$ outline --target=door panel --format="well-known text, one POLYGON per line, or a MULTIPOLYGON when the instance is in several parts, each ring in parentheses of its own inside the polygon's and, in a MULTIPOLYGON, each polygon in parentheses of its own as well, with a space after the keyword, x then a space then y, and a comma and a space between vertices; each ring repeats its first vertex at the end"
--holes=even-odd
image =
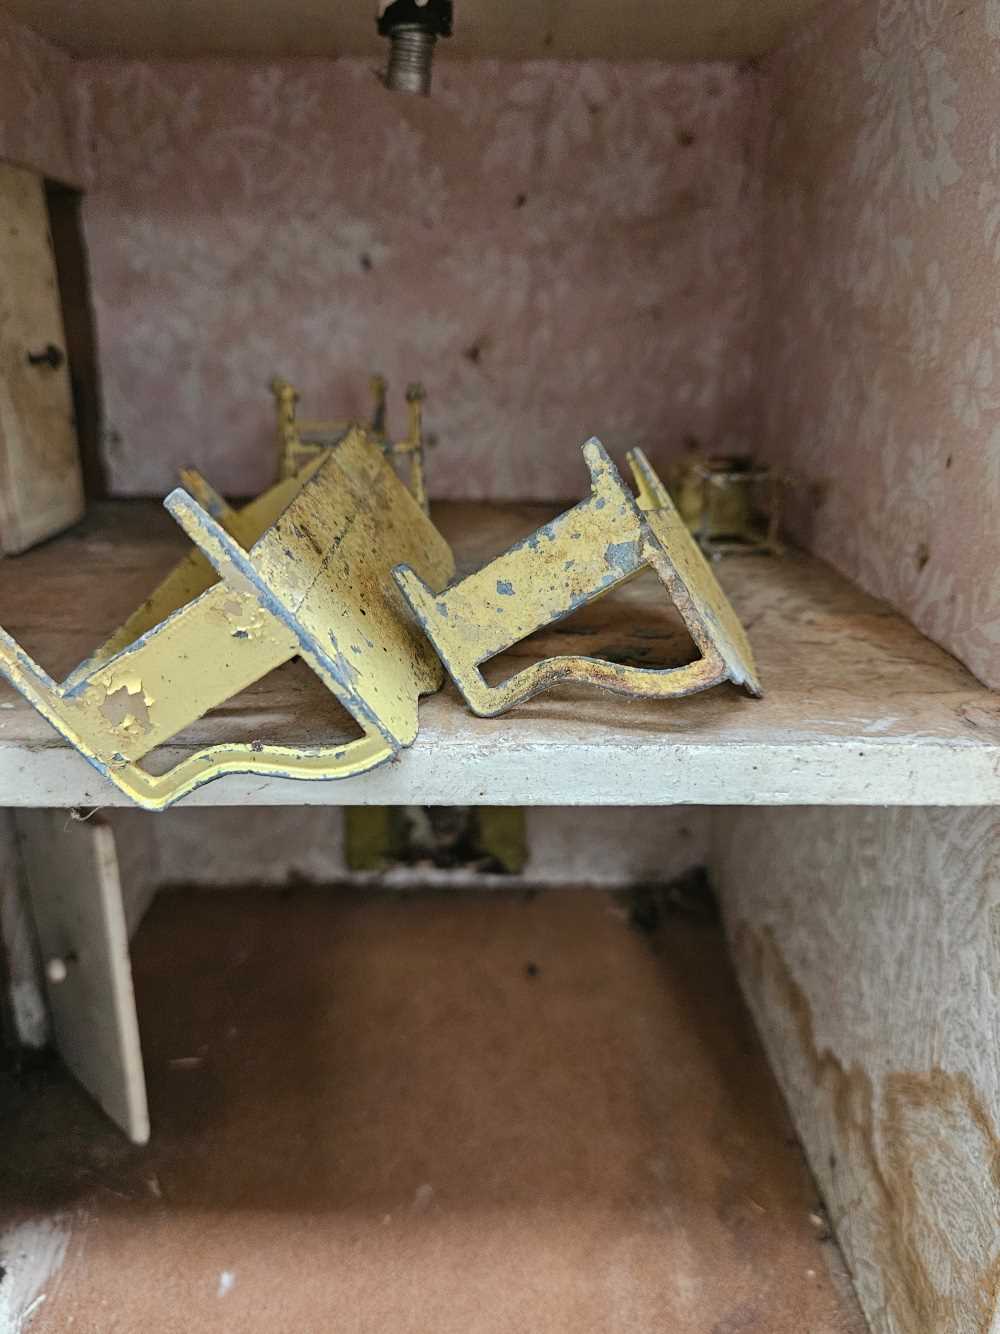
POLYGON ((83 514, 84 501, 63 326, 43 182, 31 172, 0 163, 0 548, 7 554, 19 552, 73 523, 83 514))
POLYGON ((68 1068, 108 1114, 135 1143, 145 1143, 149 1136, 146 1090, 132 978, 126 921, 113 829, 96 815, 85 821, 74 820, 65 810, 21 810, 16 813, 18 837, 43 962, 56 1047, 68 1068))

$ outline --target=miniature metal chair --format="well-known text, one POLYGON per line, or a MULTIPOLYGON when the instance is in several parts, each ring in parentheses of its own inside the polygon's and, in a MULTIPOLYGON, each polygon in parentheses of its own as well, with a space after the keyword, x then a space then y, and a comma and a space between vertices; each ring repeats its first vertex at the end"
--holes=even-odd
POLYGON ((762 693, 746 635, 708 565, 676 511, 664 486, 639 449, 628 455, 640 491, 637 501, 626 487, 599 440, 591 439, 582 448, 591 477, 591 495, 473 574, 449 586, 433 585, 405 564, 394 569, 395 579, 471 709, 481 716, 495 716, 560 682, 581 683, 648 698, 677 698, 730 680, 755 695, 762 693), (544 626, 562 619, 648 567, 658 574, 702 656, 687 666, 653 670, 580 656, 549 658, 521 671, 501 685, 489 686, 478 666, 544 626))
MULTIPOLYGON (((172 569, 143 604, 87 659, 76 667, 63 683, 64 688, 70 687, 92 672, 96 666, 134 643, 167 616, 216 583, 219 575, 202 551, 195 547, 172 569)), ((324 454, 315 456, 297 476, 285 478, 239 509, 233 509, 195 469, 182 469, 180 474, 183 487, 233 539, 247 550, 273 524, 323 462, 324 454)))
POLYGON ((433 582, 446 582, 454 568, 449 548, 393 471, 377 444, 353 427, 338 444, 243 511, 235 514, 195 475, 188 475, 202 502, 178 487, 164 504, 199 550, 172 572, 149 601, 61 685, 54 683, 8 634, 0 630, 0 671, 88 760, 140 806, 159 811, 202 784, 231 772, 306 778, 340 778, 366 771, 411 744, 416 735, 418 697, 441 686, 442 672, 434 654, 411 623, 389 573, 399 558, 414 562, 433 582), (363 731, 360 739, 324 747, 279 746, 255 742, 207 747, 160 776, 147 772, 138 761, 199 717, 295 656, 301 656, 338 698, 363 731), (263 529, 247 550, 240 539, 263 529))
MULTIPOLYGON (((338 441, 354 423, 346 420, 306 421, 297 419, 298 390, 286 380, 276 376, 270 383, 276 406, 279 461, 279 477, 292 477, 338 441)), ((373 402, 371 421, 362 424, 368 435, 379 444, 389 457, 409 458, 409 489, 425 513, 429 510, 424 471, 424 441, 422 427, 422 409, 425 393, 421 385, 416 382, 407 386, 408 426, 407 436, 401 441, 391 442, 386 429, 386 380, 376 373, 370 379, 373 402)))

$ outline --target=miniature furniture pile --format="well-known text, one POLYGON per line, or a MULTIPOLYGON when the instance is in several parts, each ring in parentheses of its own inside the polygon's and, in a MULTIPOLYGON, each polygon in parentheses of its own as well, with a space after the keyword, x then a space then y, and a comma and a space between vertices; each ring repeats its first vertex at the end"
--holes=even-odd
POLYGON ((286 381, 275 379, 280 480, 241 510, 232 509, 199 473, 189 469, 163 503, 195 547, 114 634, 60 683, 55 683, 7 632, 0 630, 0 673, 100 772, 143 809, 160 811, 209 781, 234 772, 319 780, 349 778, 397 756, 417 739, 419 698, 442 687, 445 667, 474 714, 493 717, 560 683, 582 684, 649 699, 679 698, 728 681, 759 697, 760 684, 745 632, 665 488, 640 449, 628 455, 638 492, 633 496, 598 439, 582 446, 592 488, 586 498, 465 578, 456 581, 453 552, 430 518, 424 481, 421 389, 408 389, 409 431, 398 445, 385 435, 385 381, 373 377, 374 409, 370 422, 298 422, 296 390, 286 381), (520 671, 502 685, 487 685, 480 666, 506 649, 630 580, 649 567, 658 576, 701 655, 688 665, 653 668, 573 654, 551 657, 520 671), (358 739, 329 745, 283 745, 256 740, 208 746, 163 773, 152 773, 140 763, 185 727, 295 657, 310 666, 360 727, 358 739), (392 459, 409 461, 409 487, 398 478, 392 459))

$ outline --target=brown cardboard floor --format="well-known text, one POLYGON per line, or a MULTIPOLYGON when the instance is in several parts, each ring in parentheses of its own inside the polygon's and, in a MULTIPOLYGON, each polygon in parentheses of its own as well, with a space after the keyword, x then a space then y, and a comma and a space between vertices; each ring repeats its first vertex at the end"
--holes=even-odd
POLYGON ((651 935, 632 928, 620 902, 605 894, 367 896, 297 892, 160 896, 134 942, 134 965, 153 1122, 153 1142, 144 1150, 125 1145, 58 1068, 0 1085, 0 1234, 11 1221, 55 1216, 70 1233, 64 1261, 41 1287, 30 1332, 284 1334, 844 1334, 862 1329, 833 1244, 817 1224, 815 1192, 728 967, 717 925, 669 915, 651 935))

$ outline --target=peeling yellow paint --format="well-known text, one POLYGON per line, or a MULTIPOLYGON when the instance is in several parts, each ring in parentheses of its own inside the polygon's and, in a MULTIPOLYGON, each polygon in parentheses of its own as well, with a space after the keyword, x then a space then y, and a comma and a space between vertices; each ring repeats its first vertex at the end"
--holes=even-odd
MULTIPOLYGON (((86 660, 77 666, 63 684, 67 688, 83 680, 101 663, 109 660, 150 631, 171 613, 191 601, 218 581, 218 574, 201 550, 195 549, 180 561, 132 616, 86 660)), ((181 474, 186 489, 244 549, 249 549, 295 498, 324 460, 319 456, 306 464, 297 476, 284 479, 238 511, 230 508, 198 472, 186 468, 181 474)), ((232 586, 233 591, 256 597, 252 584, 236 581, 232 586)))
POLYGON ((591 477, 591 495, 476 572, 449 587, 432 587, 414 571, 401 566, 394 571, 398 584, 473 712, 487 717, 499 714, 560 682, 597 685, 619 693, 656 698, 679 697, 728 681, 743 685, 751 695, 761 694, 751 649, 743 629, 700 551, 676 512, 661 482, 639 449, 628 456, 640 490, 638 502, 624 484, 599 440, 591 439, 582 449, 591 477), (685 622, 702 656, 684 667, 654 670, 579 656, 556 657, 534 664, 498 686, 488 686, 478 666, 546 625, 564 617, 650 567, 655 570, 685 622))
POLYGON ((106 691, 100 710, 104 718, 114 727, 119 727, 126 733, 140 726, 144 732, 149 732, 152 725, 149 714, 149 706, 151 702, 142 692, 141 681, 124 681, 116 688, 106 691))
POLYGON ((327 779, 362 772, 411 744, 416 734, 418 695, 439 688, 443 674, 432 650, 403 612, 389 571, 400 559, 412 564, 434 583, 445 583, 454 571, 450 549, 396 475, 379 446, 362 430, 354 428, 322 456, 238 514, 213 500, 207 484, 195 487, 206 506, 179 488, 165 505, 195 544, 205 568, 190 559, 178 566, 129 622, 61 685, 54 684, 9 635, 0 630, 0 671, 76 747, 139 805, 158 811, 208 780, 233 771, 327 779), (359 740, 303 749, 252 743, 216 746, 195 753, 162 776, 151 775, 137 762, 198 718, 297 654, 312 667, 361 726, 359 740), (240 539, 260 528, 248 551, 240 539))

